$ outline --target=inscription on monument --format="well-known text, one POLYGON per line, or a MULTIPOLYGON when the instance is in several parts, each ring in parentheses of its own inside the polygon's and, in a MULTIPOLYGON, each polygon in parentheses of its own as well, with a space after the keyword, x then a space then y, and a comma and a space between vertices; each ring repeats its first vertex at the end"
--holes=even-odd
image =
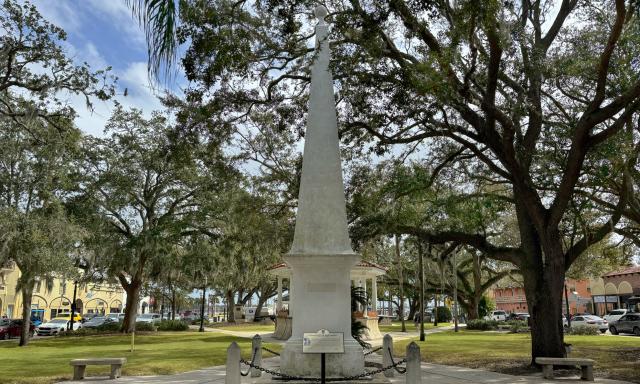
POLYGON ((303 353, 344 353, 344 337, 343 333, 333 333, 326 330, 321 330, 315 333, 304 333, 303 338, 303 353))

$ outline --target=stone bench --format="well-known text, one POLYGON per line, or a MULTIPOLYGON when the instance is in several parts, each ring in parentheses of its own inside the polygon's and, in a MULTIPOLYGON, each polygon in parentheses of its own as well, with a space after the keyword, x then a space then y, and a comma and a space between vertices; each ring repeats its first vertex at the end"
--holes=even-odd
POLYGON ((121 370, 122 366, 127 362, 126 358, 94 358, 92 359, 77 359, 71 360, 70 365, 74 367, 74 373, 73 380, 81 380, 84 378, 85 370, 87 365, 111 365, 111 371, 110 378, 113 379, 117 378, 121 376, 121 370))
POLYGON ((583 358, 560 358, 540 357, 536 357, 535 362, 543 367, 543 377, 546 379, 554 379, 553 370, 554 365, 567 365, 580 366, 582 370, 581 380, 594 381, 593 370, 594 360, 583 358))

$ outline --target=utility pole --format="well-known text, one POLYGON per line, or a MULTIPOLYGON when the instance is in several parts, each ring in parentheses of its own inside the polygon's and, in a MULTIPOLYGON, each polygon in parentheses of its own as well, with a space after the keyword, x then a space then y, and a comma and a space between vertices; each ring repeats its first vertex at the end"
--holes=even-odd
POLYGON ((423 256, 422 241, 418 238, 419 273, 420 283, 420 292, 419 297, 420 303, 419 308, 420 314, 419 312, 420 326, 420 341, 425 341, 424 322, 424 289, 425 281, 423 263, 423 256))
POLYGON ((74 319, 76 308, 77 287, 77 280, 78 279, 74 280, 74 285, 73 300, 71 304, 71 314, 70 325, 67 329, 73 331, 74 325, 74 319))

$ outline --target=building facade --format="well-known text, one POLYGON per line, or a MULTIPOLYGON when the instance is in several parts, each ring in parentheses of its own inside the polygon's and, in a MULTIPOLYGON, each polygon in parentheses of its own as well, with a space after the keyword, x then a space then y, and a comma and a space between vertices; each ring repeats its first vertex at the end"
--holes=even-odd
POLYGON ((637 304, 640 300, 640 266, 631 266, 604 275, 594 283, 592 291, 594 304, 596 307, 596 312, 603 315, 613 309, 620 308, 634 308, 638 310, 637 304))
MULTIPOLYGON (((89 283, 77 285, 76 293, 76 311, 81 314, 92 313, 111 313, 122 312, 125 301, 124 291, 119 285, 89 283)), ((74 281, 55 278, 49 288, 46 281, 38 281, 34 288, 31 307, 40 313, 39 317, 47 321, 63 311, 70 311, 74 288, 74 281)), ((0 316, 5 316, 9 318, 22 318, 22 293, 16 290, 16 284, 21 274, 19 270, 13 263, 0 268, 0 316)))
MULTIPOLYGON (((496 309, 503 310, 508 313, 528 313, 528 307, 524 290, 521 283, 514 282, 498 284, 491 289, 489 294, 493 299, 496 304, 496 309)), ((566 284, 566 295, 563 291, 563 311, 566 311, 566 305, 565 296, 568 300, 569 304, 569 311, 571 314, 580 313, 593 313, 593 307, 591 290, 592 280, 579 280, 567 279, 566 284)))

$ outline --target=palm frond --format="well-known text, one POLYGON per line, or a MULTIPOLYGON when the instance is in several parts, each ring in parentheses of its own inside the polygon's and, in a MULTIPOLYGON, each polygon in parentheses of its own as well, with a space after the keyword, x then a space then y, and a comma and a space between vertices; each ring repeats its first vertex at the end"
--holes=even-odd
POLYGON ((133 14, 144 29, 148 52, 148 69, 150 77, 154 79, 159 79, 161 74, 167 79, 171 78, 175 67, 177 46, 178 6, 178 0, 126 0, 127 5, 131 8, 133 14))

